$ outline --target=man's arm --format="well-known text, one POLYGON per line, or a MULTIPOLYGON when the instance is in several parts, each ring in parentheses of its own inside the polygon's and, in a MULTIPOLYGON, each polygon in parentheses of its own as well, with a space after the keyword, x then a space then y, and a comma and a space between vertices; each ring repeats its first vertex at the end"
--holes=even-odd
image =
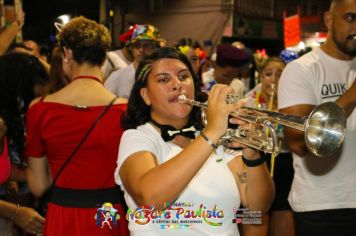
POLYGON ((23 26, 25 17, 25 13, 21 10, 17 13, 16 18, 17 19, 13 22, 0 33, 0 55, 1 55, 5 54, 8 48, 13 41, 16 37, 19 30, 21 30, 22 26, 23 26))
POLYGON ((352 113, 355 108, 356 104, 356 79, 355 79, 351 87, 339 98, 336 102, 339 106, 343 108, 347 116, 347 117, 352 113))
MULTIPOLYGON (((289 147, 292 152, 297 154, 299 156, 304 156, 309 152, 306 146, 304 138, 304 132, 291 128, 285 126, 283 129, 284 134, 289 147)), ((280 109, 280 112, 284 114, 299 116, 308 116, 314 108, 316 106, 310 105, 295 105, 297 106, 293 106, 282 109, 280 109)))

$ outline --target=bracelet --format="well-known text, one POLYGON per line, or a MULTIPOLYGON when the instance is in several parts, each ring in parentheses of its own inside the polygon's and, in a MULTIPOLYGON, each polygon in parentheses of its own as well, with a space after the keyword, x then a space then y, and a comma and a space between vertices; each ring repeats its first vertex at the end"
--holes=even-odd
POLYGON ((11 218, 12 221, 16 221, 15 220, 18 215, 19 210, 20 208, 20 204, 17 204, 16 210, 14 214, 11 218))
POLYGON ((217 144, 216 144, 202 132, 200 134, 204 139, 205 140, 207 141, 209 145, 210 145, 215 149, 219 148, 218 147, 217 144))
POLYGON ((263 155, 261 155, 260 158, 254 160, 250 160, 246 159, 243 155, 242 157, 243 163, 248 167, 255 167, 261 165, 266 161, 266 157, 263 155))

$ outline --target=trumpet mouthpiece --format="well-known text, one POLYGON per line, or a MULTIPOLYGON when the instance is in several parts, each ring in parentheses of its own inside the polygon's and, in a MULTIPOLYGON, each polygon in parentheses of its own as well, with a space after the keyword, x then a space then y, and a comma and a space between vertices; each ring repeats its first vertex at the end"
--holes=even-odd
POLYGON ((181 95, 178 96, 178 102, 181 103, 187 104, 192 106, 196 106, 204 109, 208 106, 207 105, 206 103, 202 103, 198 101, 196 101, 192 99, 187 98, 186 95, 181 94, 181 95))
POLYGON ((180 103, 184 103, 187 99, 188 98, 184 95, 182 94, 178 96, 178 102, 180 103))

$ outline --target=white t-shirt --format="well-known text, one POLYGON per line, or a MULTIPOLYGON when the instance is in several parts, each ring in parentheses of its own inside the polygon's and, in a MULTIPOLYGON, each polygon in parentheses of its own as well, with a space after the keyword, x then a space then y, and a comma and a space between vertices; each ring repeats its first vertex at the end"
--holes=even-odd
POLYGON ((129 65, 130 63, 131 65, 131 61, 128 60, 123 53, 123 50, 122 49, 111 51, 114 53, 119 57, 120 61, 117 62, 121 64, 119 65, 122 65, 121 69, 122 68, 123 68, 129 65))
POLYGON ((135 70, 132 62, 131 64, 124 68, 113 72, 107 79, 104 84, 105 87, 110 91, 118 96, 125 98, 129 98, 135 79, 135 70))
MULTIPOLYGON (((225 236, 239 235, 237 225, 232 222, 234 216, 234 212, 240 205, 240 196, 236 181, 227 165, 228 161, 241 154, 240 152, 225 153, 221 147, 217 152, 221 155, 212 154, 189 184, 173 204, 173 209, 169 210, 172 218, 167 221, 162 221, 156 220, 155 222, 151 219, 149 223, 142 225, 135 223, 135 217, 129 214, 129 229, 132 236, 140 235, 145 236, 170 235, 189 235, 193 236, 206 235, 220 235, 225 236), (181 209, 197 212, 202 204, 202 210, 206 213, 215 207, 219 212, 223 211, 223 217, 207 217, 205 222, 202 216, 194 218, 189 217, 184 218, 182 211, 178 214, 179 218, 176 217, 178 210, 173 210, 179 208, 179 204, 186 205, 181 209), (167 229, 169 226, 174 227, 179 224, 184 227, 188 226, 191 228, 179 229, 167 229), (222 223, 222 226, 211 226, 212 221, 214 223, 222 223)), ((164 142, 159 133, 149 122, 137 128, 125 131, 121 139, 118 158, 117 167, 115 174, 116 183, 121 186, 124 192, 125 200, 129 208, 134 211, 138 206, 127 192, 121 181, 120 177, 118 173, 124 161, 131 155, 139 151, 148 151, 154 154, 157 159, 158 164, 162 164, 183 150, 171 142, 164 142)))
MULTIPOLYGON (((297 212, 344 208, 356 208, 356 138, 356 110, 354 110, 347 120, 347 127, 346 136, 340 154, 327 158, 318 158, 310 156, 300 157, 293 153, 295 174, 289 198, 290 204, 293 210, 297 212)), ((352 82, 356 76, 356 59, 349 61, 342 61, 329 56, 318 47, 300 58, 288 64, 284 70, 281 77, 278 88, 278 99, 279 109, 301 104, 317 105, 325 102, 337 100, 347 89, 347 84, 351 85, 352 82)))
POLYGON ((101 70, 105 79, 109 77, 113 72, 121 69, 127 66, 129 64, 127 64, 115 53, 111 51, 109 52, 107 52, 106 59, 104 62, 104 63, 101 68, 101 70))

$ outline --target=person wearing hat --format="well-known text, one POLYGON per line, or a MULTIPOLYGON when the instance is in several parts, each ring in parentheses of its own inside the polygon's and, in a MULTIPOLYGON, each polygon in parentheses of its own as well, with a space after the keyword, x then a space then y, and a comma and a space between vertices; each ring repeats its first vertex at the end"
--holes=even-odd
POLYGON ((130 38, 126 43, 126 48, 127 46, 133 57, 133 62, 126 67, 120 70, 113 72, 107 79, 104 85, 109 90, 116 95, 121 97, 128 98, 130 94, 132 87, 134 83, 135 73, 139 63, 142 59, 144 57, 151 54, 155 49, 160 47, 159 33, 158 29, 153 26, 148 24, 142 25, 135 25, 130 38))
POLYGON ((224 45, 222 44, 217 47, 216 65, 214 69, 208 71, 203 73, 202 77, 205 91, 208 92, 214 84, 219 83, 228 85, 233 88, 236 96, 242 98, 244 94, 244 83, 239 79, 241 70, 249 61, 249 55, 243 50, 238 48, 231 45, 224 45))

